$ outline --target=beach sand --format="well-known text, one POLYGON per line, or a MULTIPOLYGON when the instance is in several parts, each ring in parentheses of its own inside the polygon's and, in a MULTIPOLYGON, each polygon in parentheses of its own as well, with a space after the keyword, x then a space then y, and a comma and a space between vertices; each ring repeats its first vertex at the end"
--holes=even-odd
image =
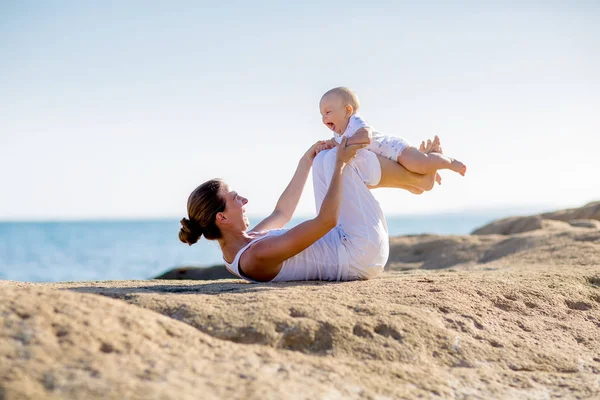
POLYGON ((117 281, 36 284, 0 281, 0 399, 186 399, 209 398, 255 399, 428 398, 469 398, 544 399, 553 397, 600 398, 600 201, 578 209, 540 215, 499 220, 466 236, 417 235, 392 238, 387 272, 373 280, 341 283, 305 282, 279 284, 248 284, 240 279, 117 281))

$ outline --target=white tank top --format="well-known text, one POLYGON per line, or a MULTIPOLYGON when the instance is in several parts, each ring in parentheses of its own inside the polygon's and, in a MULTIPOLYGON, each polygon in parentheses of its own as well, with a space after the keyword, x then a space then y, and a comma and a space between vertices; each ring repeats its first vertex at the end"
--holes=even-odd
MULTIPOLYGON (((340 228, 336 227, 306 249, 283 262, 281 270, 275 278, 269 282, 274 282, 316 280, 341 281, 345 280, 358 279, 355 273, 350 269, 348 255, 343 243, 346 238, 340 228)), ((239 262, 241 255, 253 244, 268 237, 284 234, 289 229, 276 229, 269 231, 263 236, 254 239, 245 246, 239 250, 231 264, 225 261, 226 266, 230 272, 241 278, 253 282, 257 282, 240 273, 239 262)))

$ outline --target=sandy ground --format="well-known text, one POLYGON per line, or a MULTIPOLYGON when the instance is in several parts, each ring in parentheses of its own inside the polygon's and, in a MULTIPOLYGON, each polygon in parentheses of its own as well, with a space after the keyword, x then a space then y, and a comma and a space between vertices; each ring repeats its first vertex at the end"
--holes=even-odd
POLYGON ((386 274, 369 281, 340 283, 308 282, 277 284, 249 284, 240 280, 198 281, 149 280, 38 284, 0 281, 0 399, 186 399, 209 398, 255 399, 422 398, 499 399, 600 398, 600 230, 595 224, 600 217, 600 202, 579 209, 556 212, 564 219, 535 216, 501 220, 482 228, 484 233, 465 236, 409 236, 393 238, 390 260, 386 274), (588 212, 597 206, 599 215, 588 212))

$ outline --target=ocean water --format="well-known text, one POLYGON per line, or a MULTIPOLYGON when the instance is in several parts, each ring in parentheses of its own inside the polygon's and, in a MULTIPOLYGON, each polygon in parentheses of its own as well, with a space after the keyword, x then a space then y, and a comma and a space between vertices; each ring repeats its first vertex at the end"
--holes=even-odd
MULTIPOLYGON (((201 239, 196 245, 188 246, 178 241, 179 220, 148 220, 143 221, 11 222, 0 222, 0 279, 35 282, 95 280, 148 279, 176 266, 208 266, 223 263, 218 243, 201 239)), ((390 236, 427 233, 440 234, 467 234, 474 229, 506 214, 490 213, 472 213, 387 217, 390 236)), ((295 218, 287 227, 292 227, 303 220, 295 218)), ((251 223, 259 222, 260 218, 251 218, 251 223)))

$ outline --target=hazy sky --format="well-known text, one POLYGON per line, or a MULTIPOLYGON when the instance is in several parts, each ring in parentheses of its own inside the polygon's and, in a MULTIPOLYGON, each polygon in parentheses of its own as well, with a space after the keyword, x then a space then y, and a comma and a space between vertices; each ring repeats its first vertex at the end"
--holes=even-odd
MULTIPOLYGON (((202 181, 221 176, 250 201, 248 212, 255 215, 269 212, 294 171, 297 161, 312 142, 332 136, 319 120, 318 101, 323 92, 340 84, 355 89, 361 100, 363 117, 380 132, 402 136, 414 143, 439 133, 447 154, 463 160, 469 167, 465 178, 443 171, 444 185, 420 197, 397 190, 374 191, 388 215, 519 206, 576 206, 600 197, 599 161, 600 139, 600 3, 596 1, 494 2, 367 2, 363 1, 249 2, 141 2, 0 1, 0 219, 40 218, 183 217, 188 194, 202 181)), ((309 215, 315 210, 309 184, 297 212, 309 215)))

